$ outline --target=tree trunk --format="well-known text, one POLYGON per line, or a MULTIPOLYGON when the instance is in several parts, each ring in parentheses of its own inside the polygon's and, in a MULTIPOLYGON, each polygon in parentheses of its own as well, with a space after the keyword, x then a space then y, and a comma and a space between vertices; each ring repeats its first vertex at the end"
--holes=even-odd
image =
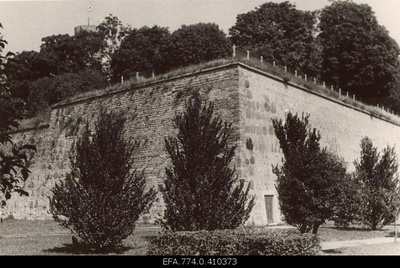
POLYGON ((306 233, 307 231, 307 227, 308 227, 306 223, 302 223, 299 229, 300 233, 306 233))
POLYGON ((316 222, 314 222, 313 227, 312 234, 317 234, 319 228, 321 224, 322 223, 316 222))

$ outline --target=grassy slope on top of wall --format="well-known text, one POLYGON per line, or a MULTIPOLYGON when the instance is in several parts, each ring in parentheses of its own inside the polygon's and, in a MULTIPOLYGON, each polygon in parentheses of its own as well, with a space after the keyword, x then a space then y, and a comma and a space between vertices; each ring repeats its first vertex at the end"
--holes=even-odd
MULTIPOLYGON (((127 90, 134 89, 139 86, 141 86, 155 82, 159 82, 184 75, 188 75, 217 67, 238 63, 244 64, 271 75, 280 80, 284 83, 288 83, 301 89, 311 91, 337 102, 341 102, 349 106, 365 112, 378 118, 400 125, 400 117, 394 114, 388 112, 380 108, 368 105, 343 95, 339 96, 338 92, 317 84, 311 81, 307 81, 286 71, 281 68, 268 63, 262 62, 253 58, 236 58, 219 59, 199 64, 182 67, 154 77, 147 78, 143 77, 135 78, 126 81, 122 84, 120 83, 101 89, 78 94, 52 106, 54 108, 78 101, 83 101, 92 98, 127 90)), ((19 129, 23 129, 37 127, 38 125, 48 123, 50 119, 50 109, 39 114, 39 116, 23 120, 19 129)))

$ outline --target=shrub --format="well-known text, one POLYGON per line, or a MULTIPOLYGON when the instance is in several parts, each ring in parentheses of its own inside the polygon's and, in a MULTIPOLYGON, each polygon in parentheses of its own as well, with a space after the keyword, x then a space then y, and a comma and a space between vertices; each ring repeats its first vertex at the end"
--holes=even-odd
MULTIPOLYGON (((19 146, 15 144, 10 133, 12 131, 19 127, 18 121, 22 119, 20 112, 22 107, 21 103, 12 97, 7 85, 7 78, 4 73, 5 65, 6 61, 9 59, 11 52, 8 52, 6 56, 2 56, 1 53, 7 41, 3 39, 0 32, 0 209, 5 206, 7 201, 11 198, 12 193, 16 192, 22 195, 28 196, 28 192, 23 189, 24 184, 28 178, 30 171, 28 169, 36 148, 35 146, 27 144, 19 146)), ((0 28, 2 28, 1 23, 0 24, 0 28)))
POLYGON ((167 150, 172 162, 172 166, 166 168, 166 174, 165 185, 162 191, 166 205, 163 227, 176 231, 211 230, 236 228, 247 220, 254 204, 254 197, 248 201, 249 185, 245 186, 245 182, 237 180, 236 169, 229 166, 234 156, 235 146, 229 146, 228 141, 233 130, 232 126, 218 117, 213 118, 213 103, 202 105, 199 95, 195 94, 194 98, 188 101, 186 112, 177 115, 174 121, 176 127, 179 131, 176 137, 168 137, 165 141, 167 150))
POLYGON ((120 245, 122 240, 132 233, 139 215, 148 210, 155 197, 155 191, 152 189, 145 191, 146 186, 144 173, 132 168, 133 163, 132 154, 139 144, 125 141, 124 136, 124 118, 117 114, 108 114, 103 110, 100 114, 100 118, 96 126, 96 131, 91 137, 88 125, 71 156, 71 173, 65 180, 58 182, 52 190, 53 194, 50 198, 50 210, 55 220, 75 233, 82 239, 82 243, 95 249, 104 251, 113 250, 120 245))
POLYGON ((289 112, 285 123, 280 120, 274 119, 273 124, 276 134, 283 152, 284 158, 281 166, 273 166, 273 173, 277 175, 277 180, 276 187, 278 194, 278 200, 285 221, 289 224, 297 227, 302 234, 308 232, 312 229, 314 234, 317 233, 319 226, 334 215, 338 199, 341 193, 341 186, 346 177, 346 168, 343 162, 336 156, 326 150, 326 148, 321 149, 319 144, 320 136, 316 129, 308 129, 308 121, 309 115, 300 117, 293 115, 289 112))
POLYGON ((373 230, 380 228, 388 224, 393 223, 399 214, 400 204, 400 192, 399 181, 397 172, 398 168, 397 156, 393 147, 388 146, 383 151, 382 157, 378 152, 377 148, 373 146, 372 140, 366 137, 361 140, 360 160, 356 160, 354 163, 356 169, 355 176, 360 188, 361 202, 360 216, 363 223, 368 226, 373 230))
POLYGON ((338 197, 336 202, 336 206, 334 214, 331 220, 333 220, 336 227, 343 228, 348 228, 352 224, 356 224, 360 222, 360 215, 361 203, 362 201, 360 197, 360 186, 352 175, 348 174, 339 186, 340 188, 340 193, 338 197))
POLYGON ((301 234, 294 230, 284 231, 274 231, 257 228, 243 228, 245 229, 233 230, 203 231, 187 232, 169 232, 160 234, 159 236, 150 238, 150 243, 148 255, 210 255, 222 255, 226 256, 233 255, 273 255, 277 256, 290 255, 315 255, 321 250, 319 236, 311 234, 301 234))

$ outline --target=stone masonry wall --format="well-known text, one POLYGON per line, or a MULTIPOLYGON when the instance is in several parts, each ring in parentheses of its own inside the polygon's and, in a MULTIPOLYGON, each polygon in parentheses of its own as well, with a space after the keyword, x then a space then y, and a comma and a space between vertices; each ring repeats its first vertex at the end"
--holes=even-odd
MULTIPOLYGON (((353 170, 353 161, 359 157, 359 142, 365 136, 369 136, 380 150, 387 145, 395 145, 400 143, 400 126, 383 120, 339 102, 319 95, 243 64, 235 63, 131 88, 53 107, 49 126, 37 130, 23 131, 14 134, 14 141, 34 143, 38 149, 31 167, 32 174, 25 185, 30 197, 13 196, 3 211, 3 217, 12 216, 16 218, 39 219, 50 219, 48 197, 51 193, 51 189, 57 181, 64 178, 69 169, 69 150, 78 138, 84 126, 88 121, 92 129, 100 108, 105 107, 109 110, 122 110, 126 117, 127 139, 147 140, 146 145, 139 150, 135 156, 137 168, 145 168, 149 186, 159 189, 165 177, 165 167, 170 163, 164 147, 164 138, 169 135, 175 135, 172 120, 176 112, 182 111, 185 102, 195 91, 199 91, 202 99, 214 100, 216 113, 232 123, 235 130, 231 142, 238 145, 235 161, 239 177, 250 183, 252 195, 256 195, 256 204, 247 223, 256 225, 275 224, 282 222, 275 186, 276 177, 272 172, 271 165, 280 163, 282 156, 278 141, 274 135, 271 118, 284 118, 287 112, 310 113, 310 124, 321 132, 321 143, 347 161, 349 170, 353 170), (273 203, 268 205, 271 217, 267 217, 266 199, 273 203)), ((142 217, 140 221, 152 223, 163 216, 163 201, 160 193, 150 212, 142 217)))
MULTIPOLYGON (((218 67, 210 71, 202 71, 196 74, 191 74, 126 90, 119 92, 58 106, 52 108, 50 126, 38 132, 33 131, 19 133, 14 136, 14 140, 28 141, 32 142, 38 147, 39 151, 31 168, 32 174, 26 183, 30 193, 29 197, 14 197, 5 211, 4 216, 12 215, 16 218, 38 219, 49 218, 47 197, 56 180, 64 178, 69 169, 69 160, 68 155, 71 145, 75 143, 87 121, 92 129, 102 106, 110 110, 122 110, 127 119, 125 127, 128 139, 146 140, 146 144, 135 154, 135 167, 141 169, 145 168, 149 187, 154 187, 158 190, 165 176, 165 168, 168 163, 168 159, 164 143, 164 137, 175 135, 172 121, 177 111, 182 111, 185 102, 194 92, 198 91, 202 99, 214 100, 215 112, 232 123, 237 130, 238 126, 238 94, 237 90, 238 78, 238 69, 230 67, 218 67)), ((142 217, 141 221, 151 223, 163 216, 163 202, 161 194, 159 194, 151 209, 150 213, 142 217)), ((240 138, 235 134, 232 138, 233 143, 240 138)))
POLYGON ((29 193, 29 197, 13 195, 11 200, 7 201, 7 205, 2 212, 4 218, 11 216, 18 219, 26 218, 31 219, 45 219, 49 218, 48 209, 48 197, 50 194, 50 189, 54 186, 56 181, 64 177, 66 165, 63 164, 67 158, 67 154, 66 147, 59 144, 54 144, 57 140, 47 125, 39 129, 19 132, 13 134, 14 141, 18 144, 25 144, 27 143, 36 145, 37 151, 32 159, 30 167, 31 173, 28 180, 24 183, 24 189, 29 193))
POLYGON ((241 140, 240 158, 243 164, 241 168, 242 177, 253 184, 257 199, 250 221, 255 224, 264 224, 268 222, 279 223, 281 219, 275 185, 276 176, 272 172, 271 165, 281 164, 282 153, 277 138, 275 137, 271 118, 277 118, 284 119, 287 112, 298 113, 310 113, 310 127, 319 129, 321 136, 321 145, 339 156, 344 158, 350 171, 354 170, 353 161, 359 157, 361 139, 366 136, 370 137, 377 148, 381 150, 388 145, 392 146, 400 144, 400 126, 377 118, 334 100, 323 97, 294 85, 285 83, 280 79, 243 65, 239 69, 240 130, 241 140), (267 195, 273 195, 273 219, 267 219, 265 197, 267 195), (250 138, 254 146, 252 152, 246 147, 246 143, 250 138))

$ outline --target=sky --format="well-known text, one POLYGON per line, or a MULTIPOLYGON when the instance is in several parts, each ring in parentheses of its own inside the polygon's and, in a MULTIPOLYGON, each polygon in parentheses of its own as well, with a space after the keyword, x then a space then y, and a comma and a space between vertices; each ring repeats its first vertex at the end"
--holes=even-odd
MULTIPOLYGON (((9 44, 4 51, 20 52, 24 50, 39 50, 42 38, 56 34, 66 34, 73 35, 75 26, 88 24, 88 15, 90 19, 90 24, 97 25, 107 16, 111 14, 118 17, 124 25, 128 24, 136 29, 145 25, 150 26, 156 25, 169 28, 171 32, 177 29, 182 25, 194 24, 200 22, 215 22, 227 34, 229 28, 235 24, 236 16, 254 9, 263 3, 271 1, 276 2, 281 2, 285 0, 96 0, 0 0, 0 22, 3 26, 0 32, 9 44), (93 12, 87 12, 90 5, 93 12)), ((391 36, 400 44, 400 25, 397 19, 400 12, 400 0, 354 0, 354 2, 369 4, 375 12, 379 24, 385 26, 391 36)), ((328 0, 293 0, 289 2, 295 3, 298 9, 305 10, 316 10, 330 4, 328 0)))

